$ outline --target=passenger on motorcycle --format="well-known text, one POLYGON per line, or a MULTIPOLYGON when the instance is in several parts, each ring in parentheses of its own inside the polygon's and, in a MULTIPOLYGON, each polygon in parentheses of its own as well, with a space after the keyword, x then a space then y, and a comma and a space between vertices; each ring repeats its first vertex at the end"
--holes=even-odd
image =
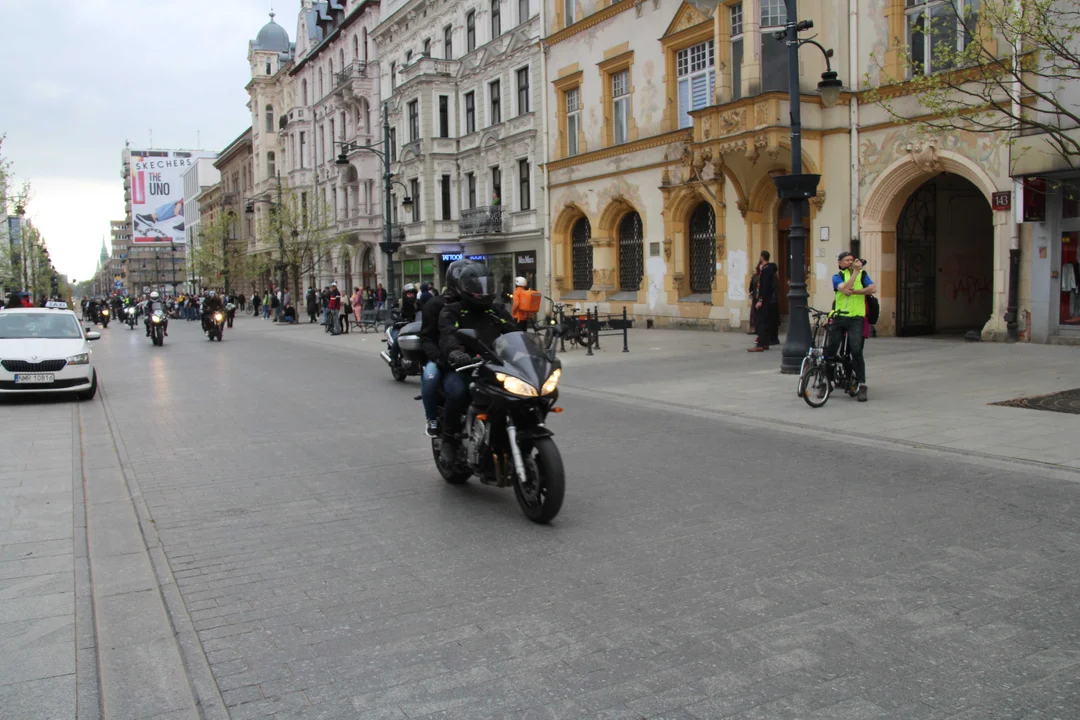
POLYGON ((403 291, 403 297, 401 305, 401 320, 411 323, 415 321, 417 312, 417 292, 414 284, 410 283, 404 286, 403 291))
POLYGON ((831 326, 827 340, 826 355, 835 357, 844 335, 848 336, 848 348, 851 356, 853 369, 858 383, 857 400, 862 403, 867 401, 866 369, 863 351, 864 327, 866 316, 866 296, 876 294, 876 286, 863 268, 864 262, 848 252, 841 252, 838 258, 838 272, 832 277, 835 296, 831 326))
POLYGON ((434 437, 438 434, 439 422, 437 415, 437 392, 442 378, 450 369, 443 363, 439 340, 439 316, 445 305, 458 301, 458 278, 462 270, 472 261, 464 260, 451 262, 446 271, 446 288, 443 294, 434 296, 424 303, 421 313, 421 328, 420 332, 421 346, 428 360, 422 375, 422 390, 421 395, 426 418, 426 434, 430 437, 434 437))
MULTIPOLYGON (((150 321, 155 311, 159 310, 164 312, 164 304, 160 299, 160 294, 156 291, 152 291, 149 297, 145 304, 145 317, 144 321, 147 338, 151 333, 150 321)), ((164 329, 164 333, 167 337, 167 323, 164 329)))
POLYGON ((224 308, 224 304, 215 291, 211 290, 202 303, 202 314, 201 318, 202 324, 202 328, 205 333, 209 328, 209 319, 214 312, 223 312, 224 308))
MULTIPOLYGON (((459 301, 447 305, 439 314, 439 340, 441 355, 445 364, 456 369, 477 361, 455 336, 458 329, 471 329, 476 331, 479 340, 485 347, 492 347, 499 336, 519 329, 502 307, 495 309, 496 287, 493 272, 485 263, 471 263, 462 270, 458 280, 459 301)), ((448 467, 453 465, 457 454, 456 435, 469 401, 468 381, 460 372, 447 372, 443 380, 445 399, 441 452, 441 461, 448 467)))

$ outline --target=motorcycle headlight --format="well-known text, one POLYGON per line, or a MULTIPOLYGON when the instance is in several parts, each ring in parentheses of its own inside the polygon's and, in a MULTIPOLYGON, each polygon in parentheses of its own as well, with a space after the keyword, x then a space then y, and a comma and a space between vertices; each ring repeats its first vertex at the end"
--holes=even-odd
POLYGON ((66 361, 68 365, 85 365, 89 364, 89 353, 82 353, 69 357, 66 361))
POLYGON ((161 316, 155 314, 152 318, 152 322, 156 323, 160 323, 162 320, 161 316))
POLYGON ((502 373, 496 373, 496 379, 503 383, 504 389, 509 393, 523 397, 536 397, 538 394, 535 387, 514 376, 507 375, 502 373))
POLYGON ((541 391, 541 395, 548 395, 555 391, 561 377, 561 369, 555 369, 543 385, 541 391))
POLYGON ((107 316, 111 313, 107 310, 103 310, 102 313, 105 316, 107 316))
POLYGON ((220 313, 215 313, 214 317, 215 321, 219 321, 218 322, 222 321, 223 317, 224 316, 220 313))

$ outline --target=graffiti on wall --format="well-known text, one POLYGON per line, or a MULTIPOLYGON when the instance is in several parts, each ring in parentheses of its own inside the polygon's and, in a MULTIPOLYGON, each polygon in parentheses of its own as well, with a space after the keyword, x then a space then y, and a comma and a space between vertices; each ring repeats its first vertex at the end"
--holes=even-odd
POLYGON ((972 268, 977 267, 979 259, 962 254, 958 253, 949 256, 943 266, 945 288, 951 295, 952 301, 966 301, 968 305, 972 305, 991 296, 993 288, 992 279, 988 276, 977 275, 972 273, 972 268))

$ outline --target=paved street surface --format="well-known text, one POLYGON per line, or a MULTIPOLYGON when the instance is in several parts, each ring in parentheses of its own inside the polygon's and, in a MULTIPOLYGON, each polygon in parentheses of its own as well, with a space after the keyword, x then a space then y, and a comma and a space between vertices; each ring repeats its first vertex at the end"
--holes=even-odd
POLYGON ((1080 718, 1080 523, 1079 444, 1036 447, 1047 432, 1080 437, 1079 416, 986 406, 984 402, 1080 386, 1072 349, 882 339, 869 344, 871 403, 859 405, 841 396, 815 412, 794 396, 794 379, 776 374, 779 354, 747 355, 745 335, 635 331, 629 355, 618 353, 614 339, 595 357, 567 353, 563 414, 551 419, 568 472, 567 503, 550 528, 525 521, 510 491, 442 483, 422 434, 417 380, 396 384, 379 358, 375 334, 328 338, 317 329, 242 318, 221 344, 207 342, 194 324, 174 322, 163 349, 119 325, 94 347, 103 389, 92 403, 20 400, 0 407, 0 716, 43 718, 110 717, 513 718, 1080 718))

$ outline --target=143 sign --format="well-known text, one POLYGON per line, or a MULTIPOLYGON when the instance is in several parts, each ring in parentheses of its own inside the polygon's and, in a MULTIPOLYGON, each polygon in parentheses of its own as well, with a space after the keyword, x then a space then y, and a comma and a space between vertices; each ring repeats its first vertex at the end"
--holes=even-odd
POLYGON ((992 193, 992 208, 994 211, 1007 210, 1011 209, 1011 192, 1005 191, 1007 192, 996 192, 992 193))

